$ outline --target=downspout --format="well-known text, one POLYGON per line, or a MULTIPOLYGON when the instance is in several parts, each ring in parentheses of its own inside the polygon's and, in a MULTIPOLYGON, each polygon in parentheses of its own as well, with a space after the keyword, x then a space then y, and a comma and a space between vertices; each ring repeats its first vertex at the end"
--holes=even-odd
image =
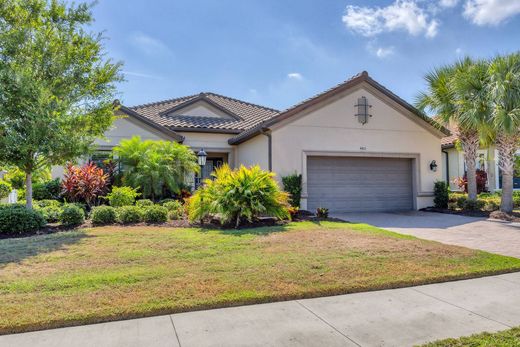
POLYGON ((262 129, 260 133, 268 138, 268 170, 271 171, 272 171, 272 135, 270 131, 266 131, 266 129, 262 129))
POLYGON ((447 182, 449 185, 450 180, 449 173, 449 155, 447 151, 443 150, 441 150, 441 152, 446 154, 446 160, 445 164, 446 168, 446 174, 447 182))

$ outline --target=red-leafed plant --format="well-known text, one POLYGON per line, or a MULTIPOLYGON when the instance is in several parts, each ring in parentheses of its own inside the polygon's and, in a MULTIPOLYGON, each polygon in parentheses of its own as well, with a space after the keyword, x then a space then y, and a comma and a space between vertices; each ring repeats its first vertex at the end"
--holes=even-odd
MULTIPOLYGON (((477 192, 479 194, 486 191, 487 175, 486 171, 482 170, 476 170, 477 192)), ((457 186, 462 190, 467 193, 467 178, 466 174, 462 177, 456 178, 454 181, 457 186)))
POLYGON ((93 163, 90 162, 82 166, 76 166, 69 164, 68 166, 62 182, 63 194, 68 201, 73 202, 84 202, 89 208, 98 202, 98 198, 106 194, 108 189, 108 175, 100 168, 93 163))

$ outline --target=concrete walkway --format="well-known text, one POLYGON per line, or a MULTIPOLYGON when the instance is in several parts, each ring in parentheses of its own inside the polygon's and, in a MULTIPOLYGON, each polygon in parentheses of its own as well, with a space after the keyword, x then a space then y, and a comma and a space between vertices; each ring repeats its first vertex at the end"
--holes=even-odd
POLYGON ((20 334, 0 336, 0 347, 68 346, 93 346, 97 347, 112 346, 181 346, 185 347, 222 346, 410 346, 448 337, 458 337, 484 331, 497 331, 520 325, 520 272, 476 279, 390 290, 231 308, 186 313, 20 334))
POLYGON ((443 243, 457 245, 520 258, 520 223, 513 223, 487 219, 429 212, 411 211, 410 212, 384 213, 352 213, 334 214, 334 216, 348 221, 366 223, 399 233, 413 235, 420 238, 438 241, 443 243))

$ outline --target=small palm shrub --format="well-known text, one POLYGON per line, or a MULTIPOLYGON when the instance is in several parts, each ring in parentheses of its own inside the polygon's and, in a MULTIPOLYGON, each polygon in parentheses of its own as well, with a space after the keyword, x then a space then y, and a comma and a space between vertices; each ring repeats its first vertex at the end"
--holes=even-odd
POLYGON ((123 207, 118 207, 116 210, 117 219, 120 223, 125 224, 137 223, 142 222, 143 218, 143 213, 141 209, 139 207, 135 206, 121 206, 123 207))
POLYGON ((192 197, 188 199, 189 220, 197 221, 210 216, 218 216, 222 224, 234 223, 236 228, 245 220, 251 222, 262 216, 272 216, 281 219, 291 218, 288 211, 288 193, 282 192, 274 178, 274 173, 262 170, 258 165, 248 168, 243 166, 234 170, 230 169, 228 165, 224 165, 213 172, 214 180, 206 179, 202 188, 198 189, 192 197))
POLYGON ((141 199, 136 201, 136 206, 143 208, 146 207, 153 206, 154 204, 152 200, 148 199, 141 199))
POLYGON ((83 209, 74 204, 67 204, 63 206, 62 211, 59 217, 59 221, 64 225, 69 227, 81 225, 85 220, 85 213, 83 209))
POLYGON ((322 207, 318 207, 316 211, 316 216, 319 218, 328 218, 329 214, 329 209, 327 208, 322 207))
POLYGON ((111 206, 116 207, 129 206, 134 204, 136 197, 140 195, 135 188, 124 186, 122 187, 113 187, 112 191, 108 194, 107 194, 106 198, 111 206))
POLYGON ((302 189, 302 175, 295 173, 294 174, 282 177, 282 181, 284 188, 284 190, 290 194, 290 202, 291 206, 299 208, 300 206, 300 201, 302 189))
POLYGON ((163 204, 163 205, 168 211, 168 215, 169 219, 173 220, 177 220, 181 218, 184 214, 184 207, 182 203, 180 201, 176 200, 172 200, 163 204))
POLYGON ((111 206, 102 205, 93 208, 91 214, 91 219, 93 224, 95 225, 112 224, 116 222, 117 218, 116 212, 115 208, 111 206))
POLYGON ((168 212, 167 208, 162 206, 155 205, 153 206, 146 207, 143 214, 143 218, 146 223, 163 223, 167 221, 168 219, 168 212))
POLYGON ((11 184, 3 180, 0 180, 0 199, 3 199, 9 196, 10 192, 12 191, 12 187, 11 184))
POLYGON ((434 185, 434 203, 435 207, 440 208, 446 208, 448 207, 449 197, 449 186, 447 182, 443 181, 436 181, 434 185))
POLYGON ((20 235, 27 233, 34 232, 44 227, 46 224, 45 220, 41 213, 35 210, 26 208, 24 205, 12 204, 0 204, 0 234, 5 235, 20 235))

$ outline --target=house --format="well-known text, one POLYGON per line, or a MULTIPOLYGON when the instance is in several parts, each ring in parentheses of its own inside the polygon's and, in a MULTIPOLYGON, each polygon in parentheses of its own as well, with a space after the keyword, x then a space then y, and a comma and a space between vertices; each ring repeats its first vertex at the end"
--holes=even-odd
POLYGON ((202 175, 207 178, 215 167, 227 162, 232 167, 259 164, 263 169, 275 171, 278 179, 288 174, 301 173, 303 180, 301 208, 313 210, 321 206, 334 211, 376 211, 417 209, 432 205, 434 181, 442 179, 441 139, 450 133, 370 77, 367 72, 363 72, 346 81, 285 110, 280 111, 212 93, 205 93, 132 107, 121 106, 118 113, 126 117, 117 120, 111 130, 106 133, 106 140, 98 140, 98 157, 104 157, 122 139, 137 135, 144 139, 159 139, 181 142, 197 151, 203 147, 208 154, 207 164, 202 175))
MULTIPOLYGON (((451 190, 456 191, 460 189, 454 181, 460 177, 464 177, 466 171, 466 167, 464 159, 464 153, 458 148, 457 144, 458 136, 453 134, 445 137, 441 140, 441 144, 443 165, 442 180, 449 182, 451 190)), ((498 155, 495 145, 485 147, 481 147, 477 152, 476 169, 487 172, 487 177, 486 190, 493 192, 502 188, 501 175, 498 165, 498 155)), ((520 189, 520 173, 517 168, 520 163, 517 159, 515 163, 515 175, 513 181, 514 189, 520 189)), ((520 159, 520 152, 518 152, 516 157, 520 159)))

